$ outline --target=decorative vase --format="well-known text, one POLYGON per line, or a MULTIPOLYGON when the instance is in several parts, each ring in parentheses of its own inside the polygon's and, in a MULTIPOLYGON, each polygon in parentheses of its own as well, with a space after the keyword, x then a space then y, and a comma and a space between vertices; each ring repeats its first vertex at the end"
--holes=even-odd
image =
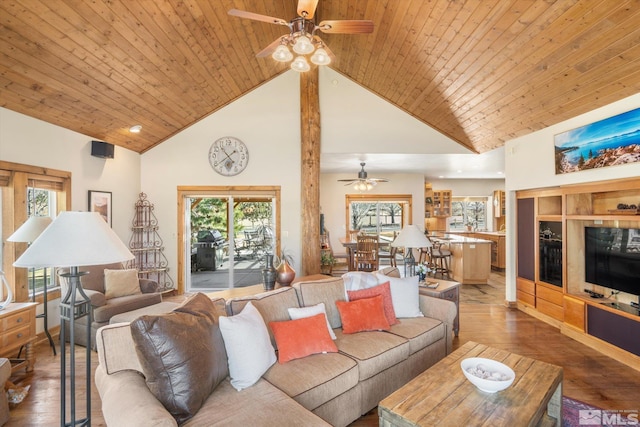
POLYGON ((265 257, 265 267, 262 271, 263 283, 264 290, 268 291, 274 289, 276 280, 277 272, 273 265, 273 255, 267 254, 265 257))
POLYGON ((426 273, 418 273, 419 280, 420 282, 424 282, 426 278, 426 273))
POLYGON ((296 272, 290 265, 287 261, 284 255, 282 259, 276 270, 277 272, 276 277, 276 281, 282 286, 290 286, 291 282, 294 280, 296 272))

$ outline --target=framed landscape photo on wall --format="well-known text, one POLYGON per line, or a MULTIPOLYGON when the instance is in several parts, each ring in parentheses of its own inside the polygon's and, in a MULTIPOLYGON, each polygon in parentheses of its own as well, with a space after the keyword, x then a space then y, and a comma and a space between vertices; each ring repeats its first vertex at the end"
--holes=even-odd
POLYGON ((633 110, 571 130, 558 134, 554 136, 555 152, 555 166, 556 174, 560 174, 610 166, 632 163, 640 161, 640 108, 633 110))
POLYGON ((110 227, 112 224, 112 193, 110 192, 88 190, 88 208, 89 212, 98 212, 109 225, 110 227))

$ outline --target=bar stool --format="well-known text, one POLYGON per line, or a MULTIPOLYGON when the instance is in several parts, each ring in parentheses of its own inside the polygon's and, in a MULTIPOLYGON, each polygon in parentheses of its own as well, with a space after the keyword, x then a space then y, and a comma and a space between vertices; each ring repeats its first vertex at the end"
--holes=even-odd
POLYGON ((443 279, 450 280, 450 270, 449 268, 450 264, 451 254, 450 250, 442 248, 442 242, 436 242, 432 241, 432 246, 429 250, 430 264, 430 268, 432 268, 434 277, 439 273, 443 279))

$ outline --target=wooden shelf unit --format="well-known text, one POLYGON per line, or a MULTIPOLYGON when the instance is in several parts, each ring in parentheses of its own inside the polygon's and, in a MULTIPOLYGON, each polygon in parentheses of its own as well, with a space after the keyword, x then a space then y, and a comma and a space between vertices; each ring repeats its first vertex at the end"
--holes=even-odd
POLYGON ((620 203, 640 205, 640 177, 516 192, 518 229, 517 256, 517 265, 516 294, 518 308, 560 328, 563 333, 608 355, 640 371, 640 347, 633 342, 633 334, 627 334, 628 340, 616 333, 623 324, 626 329, 640 332, 640 316, 620 309, 632 301, 637 302, 638 296, 621 292, 611 299, 612 289, 585 282, 584 227, 640 228, 640 215, 622 214, 617 208, 620 203), (540 281, 539 263, 541 258, 538 225, 540 221, 558 221, 562 227, 562 288, 540 281), (584 289, 606 295, 601 299, 592 298, 584 289), (526 263, 530 252, 533 256, 533 269, 526 263))
POLYGON ((433 190, 431 183, 425 183, 425 190, 424 194, 425 200, 425 229, 431 231, 447 231, 447 218, 451 216, 452 190, 433 190))

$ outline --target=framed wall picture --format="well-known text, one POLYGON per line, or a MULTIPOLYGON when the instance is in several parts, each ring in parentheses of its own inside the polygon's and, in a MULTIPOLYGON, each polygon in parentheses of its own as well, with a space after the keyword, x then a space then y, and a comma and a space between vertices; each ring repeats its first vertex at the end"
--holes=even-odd
POLYGON ((112 193, 103 191, 96 191, 88 190, 88 210, 91 212, 98 212, 111 227, 112 224, 112 193))

